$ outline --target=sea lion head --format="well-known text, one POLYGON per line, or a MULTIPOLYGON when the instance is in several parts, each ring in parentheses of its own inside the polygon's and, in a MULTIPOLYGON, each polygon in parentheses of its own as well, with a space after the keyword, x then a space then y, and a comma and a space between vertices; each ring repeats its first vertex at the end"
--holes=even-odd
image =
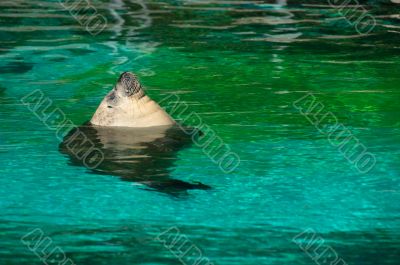
POLYGON ((146 96, 143 88, 139 81, 138 77, 134 74, 130 72, 125 72, 121 74, 113 88, 105 97, 96 111, 91 120, 92 125, 107 126, 138 127, 147 127, 156 126, 171 125, 175 123, 169 115, 156 103, 146 96))

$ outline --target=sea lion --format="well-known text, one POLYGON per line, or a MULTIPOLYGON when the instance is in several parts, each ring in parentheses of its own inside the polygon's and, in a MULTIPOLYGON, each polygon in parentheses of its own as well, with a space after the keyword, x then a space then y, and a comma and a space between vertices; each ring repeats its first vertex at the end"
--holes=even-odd
POLYGON ((123 73, 112 91, 104 98, 90 122, 71 130, 64 138, 59 147, 61 153, 68 155, 73 165, 89 167, 93 173, 119 176, 123 180, 136 182, 145 185, 153 190, 176 195, 190 189, 210 189, 210 187, 199 182, 191 183, 170 178, 170 174, 179 151, 190 146, 192 142, 192 135, 199 133, 197 129, 185 127, 184 131, 160 106, 145 95, 142 87, 136 77, 130 73, 123 73), (88 162, 94 152, 100 155, 101 161, 94 161, 95 167, 88 166, 88 162), (192 133, 187 134, 188 130, 192 133))
POLYGON ((92 125, 102 126, 135 127, 135 128, 142 127, 167 126, 177 124, 157 103, 149 98, 145 93, 138 79, 133 73, 126 72, 121 75, 113 89, 108 93, 101 103, 90 121, 92 125))

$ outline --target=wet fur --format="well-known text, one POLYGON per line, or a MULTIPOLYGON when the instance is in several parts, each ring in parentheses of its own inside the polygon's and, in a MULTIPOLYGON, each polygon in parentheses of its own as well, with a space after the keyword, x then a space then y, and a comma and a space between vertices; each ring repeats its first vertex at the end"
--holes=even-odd
POLYGON ((149 98, 145 93, 137 78, 132 74, 128 75, 124 80, 123 76, 125 72, 120 78, 112 91, 108 93, 99 106, 91 120, 91 124, 99 126, 130 127, 138 128, 143 127, 165 126, 176 124, 174 120, 154 101, 149 98))

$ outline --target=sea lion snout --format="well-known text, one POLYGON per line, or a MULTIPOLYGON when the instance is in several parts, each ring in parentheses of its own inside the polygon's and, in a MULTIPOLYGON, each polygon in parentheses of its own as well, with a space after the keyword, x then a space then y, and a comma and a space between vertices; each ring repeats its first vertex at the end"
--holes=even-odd
POLYGON ((125 73, 122 73, 118 80, 117 87, 117 89, 124 93, 125 96, 131 96, 139 92, 141 92, 142 88, 137 76, 132 73, 128 72, 123 72, 125 73))

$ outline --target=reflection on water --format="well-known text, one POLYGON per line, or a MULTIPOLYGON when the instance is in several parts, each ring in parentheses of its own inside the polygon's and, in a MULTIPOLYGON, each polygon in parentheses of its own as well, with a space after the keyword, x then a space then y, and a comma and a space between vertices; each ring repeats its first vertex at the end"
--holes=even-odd
POLYGON ((192 184, 184 181, 171 179, 170 174, 171 169, 177 159, 177 154, 181 149, 186 148, 191 144, 191 137, 186 134, 178 127, 171 127, 135 128, 98 127, 87 124, 75 129, 68 133, 60 147, 61 152, 69 155, 71 160, 72 164, 83 166, 84 164, 83 159, 78 159, 82 153, 86 153, 91 148, 96 148, 96 150, 100 150, 104 158, 99 165, 94 168, 93 172, 99 174, 116 175, 127 181, 131 181, 145 185, 155 190, 170 194, 174 194, 191 189, 210 189, 210 187, 200 183, 192 184))
POLYGON ((20 237, 30 229, 40 227, 61 247, 76 264, 177 264, 177 258, 155 242, 138 243, 138 238, 156 235, 152 228, 162 231, 175 225, 215 264, 312 264, 312 260, 290 240, 306 228, 313 228, 349 264, 397 264, 399 259, 400 167, 399 77, 400 5, 388 0, 360 1, 378 23, 369 34, 359 35, 351 24, 324 0, 209 1, 167 0, 110 0, 92 1, 98 12, 107 18, 109 26, 100 34, 92 37, 56 0, 0 1, 0 227, 0 260, 8 264, 24 264, 41 263, 20 243, 20 237), (137 72, 152 98, 157 101, 174 92, 196 113, 241 157, 240 167, 231 174, 223 174, 200 149, 193 146, 177 132, 166 130, 130 134, 124 131, 82 126, 106 156, 106 162, 96 171, 89 171, 71 156, 59 152, 59 140, 38 119, 21 104, 20 98, 38 88, 77 125, 90 119, 116 75, 125 71, 137 72), (375 168, 367 174, 356 173, 343 157, 293 106, 293 102, 311 92, 378 158, 375 168), (213 187, 206 192, 192 187, 205 188, 197 181, 213 187))

